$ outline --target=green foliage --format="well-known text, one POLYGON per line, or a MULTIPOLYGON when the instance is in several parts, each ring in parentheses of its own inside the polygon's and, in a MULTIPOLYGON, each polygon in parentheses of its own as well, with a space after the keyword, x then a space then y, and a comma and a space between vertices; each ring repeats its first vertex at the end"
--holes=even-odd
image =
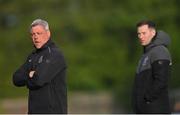
POLYGON ((169 33, 172 38, 172 45, 169 47, 172 54, 173 63, 171 84, 172 88, 178 88, 178 83, 180 72, 178 71, 180 58, 179 49, 179 25, 180 25, 179 21, 180 17, 178 14, 179 8, 177 0, 123 0, 44 0, 46 1, 38 0, 20 1, 0 0, 0 30, 1 36, 0 43, 1 41, 0 52, 1 52, 0 59, 0 68, 1 72, 0 83, 0 90, 1 92, 0 97, 24 96, 28 94, 26 88, 15 88, 12 83, 12 73, 25 61, 26 57, 32 49, 32 46, 29 34, 29 26, 34 19, 39 18, 43 18, 49 22, 52 34, 52 38, 64 53, 68 66, 68 87, 69 91, 76 90, 90 91, 105 90, 111 90, 118 95, 120 100, 128 106, 130 102, 130 95, 137 63, 142 50, 137 41, 135 24, 140 20, 145 19, 151 19, 158 23, 158 28, 164 30, 169 33))

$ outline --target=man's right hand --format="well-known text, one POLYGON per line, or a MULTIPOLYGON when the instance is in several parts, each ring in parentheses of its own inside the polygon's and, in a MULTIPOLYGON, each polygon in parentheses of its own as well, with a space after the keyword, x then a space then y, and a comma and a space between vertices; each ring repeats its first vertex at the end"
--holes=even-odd
POLYGON ((36 71, 30 71, 29 73, 29 77, 32 78, 35 72, 36 71))

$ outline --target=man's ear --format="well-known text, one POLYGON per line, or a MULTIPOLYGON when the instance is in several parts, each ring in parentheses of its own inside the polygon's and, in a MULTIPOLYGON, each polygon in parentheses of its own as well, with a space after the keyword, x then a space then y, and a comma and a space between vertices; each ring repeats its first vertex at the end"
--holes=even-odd
POLYGON ((50 37, 51 36, 51 32, 49 31, 47 31, 48 36, 50 37))
POLYGON ((151 29, 152 35, 155 36, 156 34, 156 30, 155 29, 151 29))

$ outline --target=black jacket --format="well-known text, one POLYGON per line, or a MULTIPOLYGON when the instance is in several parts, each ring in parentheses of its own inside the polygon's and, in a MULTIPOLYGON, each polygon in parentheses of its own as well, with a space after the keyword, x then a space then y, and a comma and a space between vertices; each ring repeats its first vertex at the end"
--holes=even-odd
POLYGON ((29 55, 25 63, 14 73, 13 77, 13 81, 14 85, 19 86, 26 86, 29 90, 28 112, 29 113, 67 113, 67 99, 66 78, 66 66, 64 58, 62 54, 55 45, 50 39, 42 48, 38 49, 37 49, 29 55), (29 72, 32 70, 36 71, 35 72, 33 78, 29 78, 29 72))
POLYGON ((133 101, 134 109, 136 113, 170 113, 169 101, 168 92, 168 80, 170 76, 170 72, 171 58, 170 54, 167 48, 170 42, 170 38, 166 33, 162 31, 158 31, 156 35, 150 44, 144 47, 144 53, 141 58, 138 65, 135 80, 133 94, 133 101))

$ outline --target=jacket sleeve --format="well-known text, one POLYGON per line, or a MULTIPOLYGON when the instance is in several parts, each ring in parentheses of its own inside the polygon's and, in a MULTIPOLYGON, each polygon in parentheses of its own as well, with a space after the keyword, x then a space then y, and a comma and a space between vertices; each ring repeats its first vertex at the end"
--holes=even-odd
POLYGON ((28 75, 28 64, 26 61, 13 75, 13 84, 16 86, 25 86, 27 81, 28 75))
POLYGON ((163 47, 159 47, 159 49, 155 49, 151 58, 152 58, 152 64, 151 62, 152 70, 152 78, 153 80, 151 85, 147 91, 145 97, 146 100, 151 102, 156 99, 160 96, 160 94, 168 89, 168 80, 170 76, 170 66, 171 60, 169 52, 167 52, 167 50, 163 47))
POLYGON ((169 75, 170 73, 169 60, 159 60, 155 61, 152 65, 152 74, 154 81, 153 79, 153 83, 151 87, 146 93, 146 100, 151 102, 155 99, 159 97, 159 96, 162 92, 163 90, 168 88, 168 79, 170 75, 169 75))
POLYGON ((34 71, 35 71, 35 72, 32 78, 29 78, 28 76, 28 82, 27 86, 28 88, 34 90, 32 89, 37 89, 41 87, 42 87, 50 82, 51 82, 51 81, 58 73, 62 71, 66 68, 64 58, 62 55, 56 54, 50 54, 50 56, 49 56, 45 59, 43 59, 42 63, 38 64, 37 65, 37 66, 34 71))

